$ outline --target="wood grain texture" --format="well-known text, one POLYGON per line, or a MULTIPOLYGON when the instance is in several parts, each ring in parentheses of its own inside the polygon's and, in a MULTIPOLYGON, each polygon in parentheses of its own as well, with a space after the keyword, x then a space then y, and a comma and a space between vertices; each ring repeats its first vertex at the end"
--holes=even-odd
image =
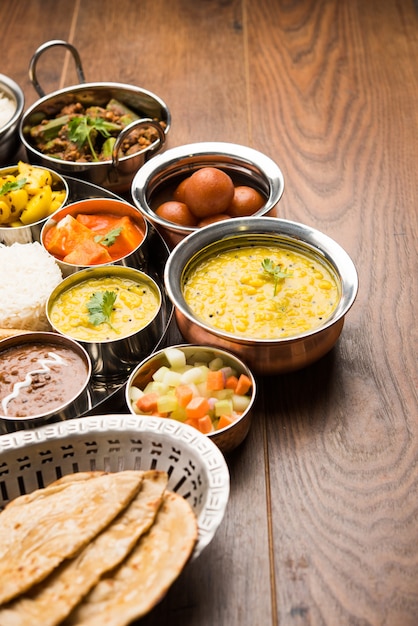
POLYGON ((418 616, 417 575, 416 374, 417 339, 414 318, 417 264, 417 166, 411 152, 418 139, 417 110, 413 103, 417 92, 416 56, 417 52, 416 16, 408 3, 295 2, 271 7, 259 2, 249 25, 249 37, 256 55, 250 57, 250 76, 257 74, 257 89, 250 108, 257 119, 265 114, 257 145, 284 166, 286 189, 281 205, 284 217, 311 224, 334 237, 350 252, 359 270, 360 292, 335 353, 303 372, 272 382, 269 404, 274 419, 268 422, 269 457, 271 461, 276 576, 279 623, 414 624, 418 616), (259 41, 276 55, 265 55, 259 41), (271 84, 279 86, 272 95, 271 84))
MULTIPOLYGON (((174 117, 168 147, 203 140, 220 140, 249 145, 271 156, 283 170, 286 188, 280 204, 280 216, 309 224, 336 239, 352 257, 359 272, 360 290, 336 348, 318 363, 300 372, 260 380, 254 425, 245 443, 228 458, 231 475, 231 494, 227 514, 214 540, 197 561, 189 566, 161 603, 140 623, 144 625, 220 626, 415 626, 418 619, 418 388, 416 304, 418 300, 417 278, 418 202, 418 15, 414 0, 177 0, 176 4, 167 0, 75 0, 3 0, 0 6, 1 70, 22 85, 29 105, 38 98, 26 75, 29 61, 36 47, 48 39, 68 39, 79 48, 87 80, 134 83, 158 94, 166 101, 174 117)), ((47 55, 40 68, 46 92, 77 82, 71 61, 65 53, 47 55)), ((172 343, 182 340, 174 327, 171 334, 172 343)))

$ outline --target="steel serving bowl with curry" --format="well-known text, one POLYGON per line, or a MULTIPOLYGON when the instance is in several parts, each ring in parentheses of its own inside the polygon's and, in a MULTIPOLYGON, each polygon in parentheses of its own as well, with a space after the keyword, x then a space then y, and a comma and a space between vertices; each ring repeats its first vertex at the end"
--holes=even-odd
POLYGON ((163 332, 162 293, 156 281, 144 272, 129 267, 110 265, 85 269, 74 273, 64 279, 50 294, 46 307, 48 320, 55 331, 79 342, 87 350, 92 362, 92 375, 95 379, 108 380, 124 379, 133 367, 153 349, 163 332))
POLYGON ((62 40, 54 40, 43 43, 34 53, 29 68, 29 77, 40 97, 22 116, 19 126, 19 136, 31 163, 53 167, 62 174, 81 179, 119 193, 127 191, 137 170, 164 145, 171 125, 171 114, 165 102, 154 93, 133 85, 109 82, 85 82, 80 56, 74 45, 62 40), (36 68, 40 57, 51 47, 64 47, 72 54, 81 83, 61 89, 46 95, 37 79, 36 68))
POLYGON ((71 418, 83 413, 90 408, 87 386, 91 376, 91 363, 87 352, 75 341, 52 332, 29 332, 12 336, 0 341, 0 433, 5 433, 37 426, 54 421, 71 418))

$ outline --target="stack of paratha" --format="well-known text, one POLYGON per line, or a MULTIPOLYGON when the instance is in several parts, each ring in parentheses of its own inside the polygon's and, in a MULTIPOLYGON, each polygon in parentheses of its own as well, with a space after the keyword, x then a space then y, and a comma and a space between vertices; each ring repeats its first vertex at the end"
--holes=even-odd
POLYGON ((52 626, 57 624, 78 625, 123 626, 144 615, 160 600, 180 573, 192 553, 198 532, 196 516, 188 503, 182 497, 167 490, 167 473, 151 470, 146 472, 126 471, 115 473, 91 472, 68 475, 45 488, 14 499, 0 514, 0 626, 52 626))

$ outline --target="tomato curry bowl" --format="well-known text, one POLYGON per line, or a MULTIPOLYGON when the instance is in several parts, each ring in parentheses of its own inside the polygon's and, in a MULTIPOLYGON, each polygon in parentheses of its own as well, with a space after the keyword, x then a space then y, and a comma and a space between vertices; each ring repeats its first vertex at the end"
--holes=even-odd
POLYGON ((141 249, 148 232, 148 224, 136 208, 124 201, 111 198, 89 198, 68 205, 54 214, 45 224, 41 232, 41 244, 56 260, 64 276, 85 268, 110 264, 117 264, 142 269, 144 262, 141 249))

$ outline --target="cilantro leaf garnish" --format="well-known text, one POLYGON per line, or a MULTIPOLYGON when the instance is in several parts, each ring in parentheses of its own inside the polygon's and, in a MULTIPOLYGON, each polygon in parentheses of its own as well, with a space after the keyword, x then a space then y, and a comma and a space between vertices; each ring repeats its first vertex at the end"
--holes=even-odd
POLYGON ((24 178, 14 181, 6 181, 0 188, 0 195, 4 195, 11 191, 19 190, 20 189, 26 184, 27 180, 26 178, 24 178))
POLYGON ((279 264, 276 265, 271 259, 265 258, 261 265, 263 271, 268 274, 272 276, 274 280, 274 291, 273 296, 275 296, 277 292, 278 282, 280 279, 284 279, 288 277, 292 276, 293 273, 286 270, 282 270, 279 264))
POLYGON ((113 229, 106 233, 107 234, 103 236, 101 235, 97 235, 94 239, 94 241, 108 247, 114 244, 117 238, 121 232, 123 228, 122 227, 118 227, 113 229))
POLYGON ((69 130, 69 139, 77 144, 78 147, 80 148, 87 142, 94 160, 99 161, 98 157, 93 145, 92 136, 93 132, 101 134, 102 136, 106 138, 110 137, 109 127, 109 123, 102 118, 94 118, 87 116, 78 116, 71 119, 68 124, 69 130))
POLYGON ((105 291, 103 292, 96 292, 92 294, 88 303, 87 304, 87 308, 89 312, 89 322, 96 326, 107 322, 112 329, 113 327, 110 321, 110 317, 117 297, 116 293, 112 291, 105 291))

